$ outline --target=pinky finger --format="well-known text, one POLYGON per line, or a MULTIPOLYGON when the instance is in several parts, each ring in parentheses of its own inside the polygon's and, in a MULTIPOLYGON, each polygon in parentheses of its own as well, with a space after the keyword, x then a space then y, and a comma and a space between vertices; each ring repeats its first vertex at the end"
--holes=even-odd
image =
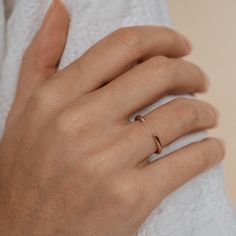
POLYGON ((188 181, 194 177, 200 174, 214 166, 222 161, 224 157, 225 153, 225 148, 224 143, 221 139, 215 138, 207 138, 205 140, 191 144, 175 152, 170 154, 163 158, 155 161, 149 164, 140 171, 143 171, 143 176, 145 183, 150 193, 151 198, 148 202, 152 204, 151 208, 152 207, 156 206, 159 202, 169 194, 188 181))

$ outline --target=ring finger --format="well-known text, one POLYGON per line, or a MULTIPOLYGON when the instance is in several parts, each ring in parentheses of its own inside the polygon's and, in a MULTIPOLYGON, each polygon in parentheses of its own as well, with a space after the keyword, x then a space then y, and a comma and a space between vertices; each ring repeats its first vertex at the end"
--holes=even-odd
POLYGON ((158 136, 163 147, 169 144, 186 134, 201 130, 212 128, 217 124, 218 114, 216 110, 208 103, 193 99, 176 99, 152 111, 145 116, 145 122, 139 122, 137 121, 126 125, 121 137, 115 142, 117 142, 114 147, 119 155, 124 157, 126 164, 127 162, 126 156, 129 160, 127 161, 136 165, 143 161, 145 158, 157 151, 157 145, 152 135, 154 134, 158 136))
MULTIPOLYGON (((100 89, 91 94, 92 99, 97 107, 102 107, 105 111, 106 117, 109 117, 114 120, 124 120, 133 113, 154 102, 166 95, 172 93, 187 93, 204 92, 208 86, 208 80, 204 72, 196 65, 182 59, 177 59, 162 57, 154 57, 150 59, 130 70, 100 89)), ((86 96, 76 103, 80 104, 85 102, 86 96)))

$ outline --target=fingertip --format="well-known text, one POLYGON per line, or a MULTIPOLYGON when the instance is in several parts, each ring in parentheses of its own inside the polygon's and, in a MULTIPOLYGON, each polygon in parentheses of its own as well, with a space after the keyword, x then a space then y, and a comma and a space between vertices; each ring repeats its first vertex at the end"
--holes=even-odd
POLYGON ((215 154, 214 157, 214 162, 219 163, 225 158, 226 150, 226 144, 225 140, 221 137, 208 137, 201 142, 204 142, 206 144, 207 148, 210 148, 211 146, 211 150, 213 150, 215 154))
POLYGON ((203 88, 204 91, 202 92, 206 92, 209 91, 210 85, 210 78, 206 72, 202 70, 204 81, 204 90, 203 88))
POLYGON ((39 30, 40 31, 49 31, 46 29, 50 29, 53 33, 55 29, 56 30, 60 29, 65 31, 66 32, 68 30, 70 18, 69 14, 62 0, 53 0, 50 7, 49 8, 43 21, 39 30))
POLYGON ((184 56, 189 56, 191 53, 193 49, 193 47, 191 41, 184 36, 182 36, 184 43, 183 41, 185 52, 184 50, 183 56, 186 57, 184 56))
POLYGON ((63 0, 53 0, 52 6, 53 5, 58 8, 57 11, 58 9, 58 14, 60 14, 60 16, 65 23, 69 23, 70 19, 70 16, 68 11, 67 10, 63 0))
POLYGON ((69 14, 64 4, 59 0, 53 0, 53 1, 47 12, 45 17, 37 34, 35 40, 31 43, 35 45, 33 46, 36 50, 37 55, 40 55, 37 58, 37 64, 41 67, 46 68, 50 68, 57 67, 58 64, 66 43, 69 26, 70 19, 69 14))
POLYGON ((193 63, 191 64, 194 65, 196 69, 198 79, 199 83, 200 81, 199 86, 196 92, 201 93, 205 93, 209 91, 210 85, 210 78, 208 74, 201 68, 197 65, 193 63))
POLYGON ((185 40, 187 51, 188 49, 188 55, 193 49, 193 45, 190 39, 185 36, 183 36, 185 40))
POLYGON ((226 151, 226 144, 225 139, 221 137, 217 137, 219 143, 220 143, 222 154, 222 161, 225 157, 226 151))
MULTIPOLYGON (((180 44, 184 46, 184 52, 182 50, 182 56, 186 56, 190 54, 192 52, 193 48, 193 44, 190 39, 191 38, 189 38, 183 34, 179 32, 173 28, 171 28, 171 29, 177 37, 178 39, 180 39, 175 41, 179 43, 181 41, 183 42, 180 44)), ((181 47, 182 48, 183 50, 183 47, 181 47)))

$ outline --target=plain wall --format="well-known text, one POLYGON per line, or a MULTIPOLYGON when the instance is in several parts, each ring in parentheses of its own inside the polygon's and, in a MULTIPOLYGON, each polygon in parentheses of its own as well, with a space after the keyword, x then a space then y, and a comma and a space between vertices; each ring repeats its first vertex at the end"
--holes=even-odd
POLYGON ((219 128, 209 133, 218 136, 223 136, 226 140, 227 151, 225 161, 224 159, 226 189, 236 209, 236 121, 236 0, 230 0, 167 0, 169 7, 169 11, 175 28, 186 35, 192 40, 195 49, 189 57, 190 60, 202 66, 209 75, 211 82, 211 88, 207 95, 199 96, 201 98, 212 103, 217 106, 221 113, 219 128))

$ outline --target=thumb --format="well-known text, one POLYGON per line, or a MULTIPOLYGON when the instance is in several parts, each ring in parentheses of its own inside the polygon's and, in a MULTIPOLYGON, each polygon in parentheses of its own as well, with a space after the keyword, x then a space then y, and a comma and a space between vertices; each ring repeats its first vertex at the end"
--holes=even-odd
POLYGON ((45 17, 39 30, 34 38, 31 43, 26 50, 23 56, 22 64, 20 70, 18 85, 15 99, 9 118, 12 119, 23 110, 24 107, 32 93, 33 90, 42 84, 49 79, 55 74, 66 43, 67 38, 67 34, 69 26, 69 17, 67 12, 64 6, 60 0, 54 0, 49 9, 45 17))

